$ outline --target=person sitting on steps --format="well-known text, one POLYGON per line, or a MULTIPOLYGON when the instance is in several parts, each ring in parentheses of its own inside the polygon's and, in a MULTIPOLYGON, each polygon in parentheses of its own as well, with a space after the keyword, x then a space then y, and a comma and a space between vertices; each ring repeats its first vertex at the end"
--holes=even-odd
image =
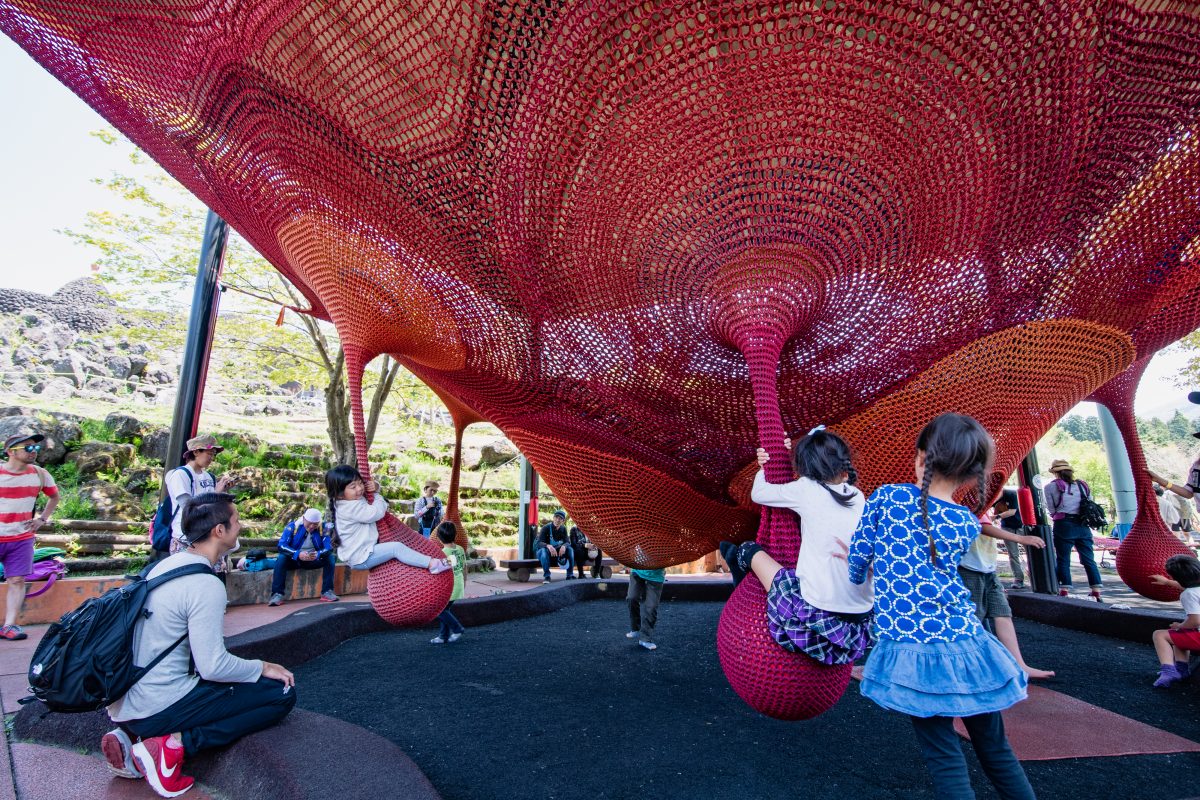
POLYGON ((334 602, 340 600, 333 589, 335 566, 331 536, 334 525, 330 523, 323 523, 323 517, 320 511, 314 508, 308 508, 301 517, 288 523, 281 534, 278 544, 278 556, 275 561, 269 606, 279 606, 284 600, 284 590, 288 572, 297 569, 322 569, 321 601, 334 602))

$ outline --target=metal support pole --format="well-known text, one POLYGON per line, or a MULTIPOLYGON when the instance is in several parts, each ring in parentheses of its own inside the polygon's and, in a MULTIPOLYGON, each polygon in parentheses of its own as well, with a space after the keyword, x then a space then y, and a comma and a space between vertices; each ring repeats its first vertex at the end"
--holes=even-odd
POLYGON ((165 465, 168 470, 178 465, 187 440, 195 436, 197 431, 220 295, 218 282, 223 267, 229 232, 228 224, 210 209, 206 221, 188 325, 188 330, 182 362, 165 465))
POLYGON ((1111 413, 1105 406, 1097 404, 1102 440, 1111 477, 1116 513, 1116 519, 1114 523, 1114 535, 1123 540, 1131 528, 1137 513, 1136 490, 1132 468, 1124 440, 1111 413))
POLYGON ((524 559, 533 558, 533 545, 538 525, 538 506, 539 476, 525 457, 521 455, 520 462, 520 506, 518 522, 518 557, 524 559))
POLYGON ((1036 593, 1057 594, 1058 586, 1055 568, 1055 555, 1052 531, 1044 507, 1042 492, 1042 481, 1035 451, 1031 450, 1021 463, 1019 473, 1020 483, 1023 489, 1028 489, 1032 497, 1033 519, 1021 519, 1028 526, 1027 532, 1040 538, 1047 543, 1045 548, 1028 548, 1030 587, 1036 593))

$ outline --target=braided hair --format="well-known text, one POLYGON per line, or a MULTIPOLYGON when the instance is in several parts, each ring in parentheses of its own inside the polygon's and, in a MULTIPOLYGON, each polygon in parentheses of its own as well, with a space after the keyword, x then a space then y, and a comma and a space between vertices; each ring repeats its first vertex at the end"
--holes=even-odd
POLYGON ((994 456, 994 444, 990 436, 978 421, 969 416, 953 413, 943 413, 927 424, 918 437, 917 450, 925 455, 924 468, 920 487, 921 499, 922 524, 929 536, 930 561, 937 564, 937 551, 930 524, 928 503, 930 487, 935 474, 960 486, 972 480, 976 483, 974 513, 980 513, 986 500, 986 478, 994 456))
POLYGON ((336 503, 342 496, 346 487, 357 480, 363 480, 357 469, 348 465, 338 465, 328 471, 325 476, 326 489, 329 501, 328 505, 331 523, 333 527, 331 541, 334 547, 340 546, 340 537, 337 530, 336 519, 336 503))
POLYGON ((855 497, 854 492, 843 492, 835 489, 827 484, 845 472, 848 484, 853 485, 857 482, 858 474, 852 464, 852 451, 847 442, 837 434, 822 428, 803 437, 793 448, 793 460, 796 474, 801 477, 807 477, 815 481, 825 488, 839 505, 847 508, 853 504, 855 497))

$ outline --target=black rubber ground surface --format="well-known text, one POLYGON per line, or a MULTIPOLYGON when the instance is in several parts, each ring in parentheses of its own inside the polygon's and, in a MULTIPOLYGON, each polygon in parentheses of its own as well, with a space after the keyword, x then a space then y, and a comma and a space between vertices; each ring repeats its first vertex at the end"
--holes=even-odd
MULTIPOLYGON (((501 798, 601 799, 638 797, 689 800, 708 798, 933 798, 908 721, 861 698, 855 683, 835 709, 808 723, 783 723, 760 716, 743 704, 726 684, 715 654, 715 631, 721 603, 663 602, 655 652, 647 652, 623 637, 627 622, 624 603, 598 599, 538 617, 474 628, 455 645, 431 646, 429 630, 375 634, 354 639, 297 670, 300 706, 359 724, 397 743, 413 758, 447 800, 501 798)), ((1186 737, 1200 741, 1200 680, 1174 692, 1152 690, 1155 664, 1152 648, 1017 620, 1028 661, 1059 670, 1062 677, 1047 686, 1186 737)), ((1040 798, 1079 797, 1167 800, 1198 795, 1190 776, 1200 775, 1200 754, 1025 763, 1040 798)), ((967 747, 974 782, 981 797, 995 797, 967 747)))

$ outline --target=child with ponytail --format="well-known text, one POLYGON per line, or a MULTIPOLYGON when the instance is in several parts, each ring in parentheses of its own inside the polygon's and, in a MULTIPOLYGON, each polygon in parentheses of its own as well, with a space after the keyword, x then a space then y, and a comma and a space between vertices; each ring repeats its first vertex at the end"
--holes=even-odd
POLYGON ((1008 745, 1000 712, 1026 698, 1027 675, 1010 653, 979 623, 970 594, 958 574, 959 560, 981 531, 976 512, 956 502, 955 497, 967 485, 974 487, 976 504, 987 502, 986 479, 995 452, 992 440, 976 419, 948 412, 932 420, 918 436, 915 466, 917 484, 884 485, 871 494, 849 549, 849 578, 863 584, 873 571, 875 599, 875 645, 866 663, 860 692, 883 707, 909 715, 938 798, 956 800, 975 797, 953 719, 961 716, 982 767, 1003 800, 1030 800, 1035 797, 1024 771, 1008 745))
MULTIPOLYGON (((723 541, 720 548, 736 583, 751 571, 767 591, 767 627, 777 644, 790 651, 804 653, 824 664, 847 664, 859 658, 870 644, 871 586, 850 583, 844 563, 849 543, 864 508, 864 496, 853 484, 857 481, 849 445, 839 436, 819 425, 798 442, 792 455, 797 480, 782 484, 770 484, 761 468, 752 487, 751 500, 762 505, 790 509, 800 516, 804 538, 794 569, 784 568, 754 541, 737 546, 723 541)), ((760 468, 770 459, 766 449, 757 449, 760 468)))
POLYGON ((396 541, 380 543, 377 523, 385 516, 389 503, 378 493, 375 481, 365 481, 356 469, 347 465, 339 465, 328 471, 325 477, 330 512, 334 526, 332 543, 337 549, 338 558, 352 569, 369 569, 394 559, 410 566, 426 569, 435 575, 452 567, 445 559, 434 559, 396 541), (364 496, 368 493, 374 493, 373 501, 368 502, 364 496))

